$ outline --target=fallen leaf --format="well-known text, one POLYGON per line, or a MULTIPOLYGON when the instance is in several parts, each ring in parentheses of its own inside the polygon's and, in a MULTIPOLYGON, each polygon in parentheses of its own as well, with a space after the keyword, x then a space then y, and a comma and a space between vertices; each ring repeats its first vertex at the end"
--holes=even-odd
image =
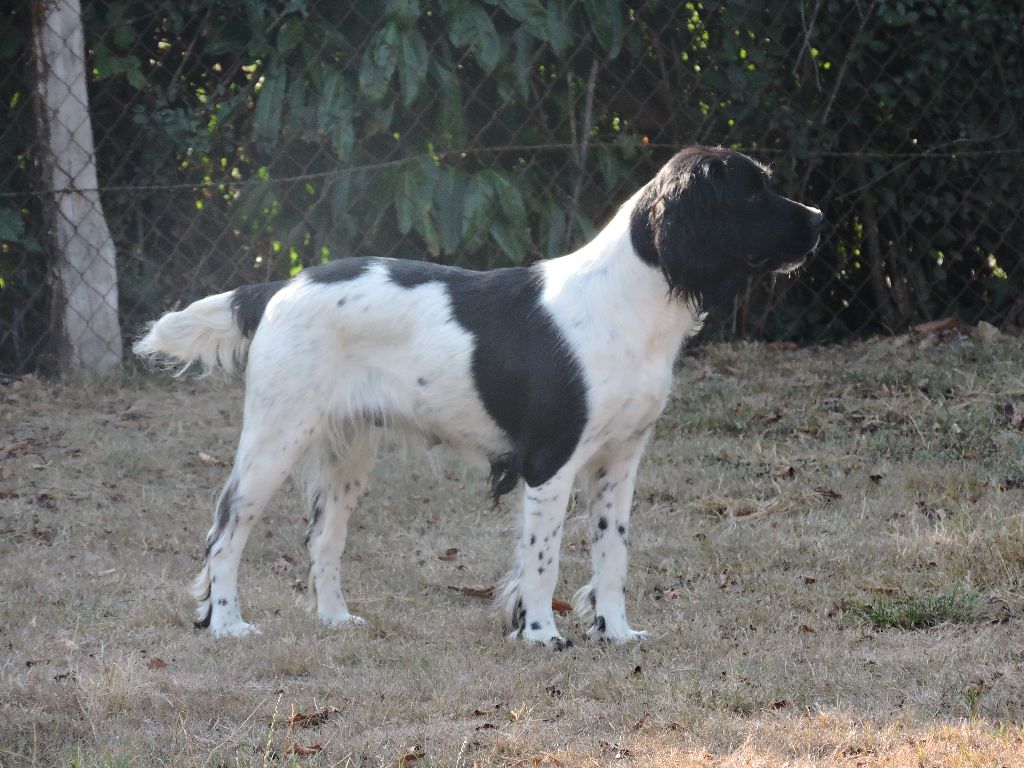
POLYGON ((331 716, 341 711, 335 707, 329 705, 308 713, 297 712, 290 717, 289 724, 293 726, 304 727, 306 728, 319 726, 326 722, 331 716))
POLYGON ((817 578, 809 575, 805 575, 802 577, 805 584, 810 585, 816 583, 817 578))
POLYGON ((218 459, 204 452, 200 451, 197 456, 203 464, 209 466, 226 466, 226 462, 220 459, 218 459))
POLYGON ((814 489, 815 493, 827 500, 837 500, 842 498, 842 494, 836 490, 823 486, 816 486, 814 489))
POLYGON ((0 447, 0 455, 10 456, 19 453, 27 453, 36 447, 31 440, 23 441, 5 444, 4 446, 0 447))
POLYGON ((438 556, 438 559, 445 561, 453 561, 457 558, 459 551, 457 548, 448 548, 444 553, 438 556))
POLYGON ((656 589, 655 594, 655 599, 670 601, 676 599, 684 594, 684 590, 680 587, 671 587, 663 589, 656 589))
POLYGON ((425 751, 419 744, 408 748, 405 754, 397 758, 395 762, 390 764, 389 768, 410 768, 417 765, 420 761, 424 759, 426 755, 425 751))
POLYGON ((496 703, 492 708, 485 710, 478 709, 474 709, 472 716, 481 716, 490 715, 499 710, 504 706, 500 703, 496 703))
POLYGON ((997 410, 1004 418, 1009 425, 1016 429, 1020 429, 1024 428, 1024 411, 1018 410, 1013 402, 1009 401, 1005 401, 1001 405, 997 406, 997 410))
POLYGON ((495 587, 492 585, 487 586, 448 586, 450 590, 460 592, 468 596, 485 599, 492 599, 494 594, 495 587))
POLYGON ((271 569, 273 574, 279 576, 286 576, 293 570, 294 558, 282 554, 273 565, 271 569))
POLYGON ((318 743, 308 747, 304 747, 295 742, 293 742, 285 751, 285 755, 308 756, 314 755, 323 750, 322 746, 318 743))
POLYGON ((725 568, 719 575, 718 580, 718 587, 723 590, 735 591, 739 590, 738 582, 734 579, 729 579, 729 569, 725 568))
POLYGON ((153 670, 162 669, 166 667, 167 663, 158 657, 152 657, 147 663, 147 667, 153 670))
POLYGON ((956 328, 959 320, 955 317, 948 317, 942 319, 923 323, 913 326, 913 331, 921 335, 936 333, 956 328))
POLYGON ((617 744, 611 744, 606 740, 601 739, 599 743, 600 748, 604 751, 612 753, 614 759, 624 759, 629 758, 633 755, 630 750, 617 744))
POLYGON ((572 610, 572 605, 567 601, 556 598, 552 600, 552 610, 563 616, 568 615, 572 610))
POLYGON ((892 595, 900 591, 899 588, 891 587, 861 587, 862 590, 879 594, 892 595))
POLYGON ((123 421, 132 421, 141 419, 145 417, 145 403, 140 399, 133 403, 119 415, 119 419, 123 421))

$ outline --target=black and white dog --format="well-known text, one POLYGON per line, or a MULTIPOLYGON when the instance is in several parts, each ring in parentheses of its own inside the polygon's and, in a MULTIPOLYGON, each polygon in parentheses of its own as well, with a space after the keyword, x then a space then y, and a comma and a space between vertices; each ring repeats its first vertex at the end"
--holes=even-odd
POLYGON ((594 618, 587 635, 620 642, 643 636, 628 624, 624 604, 630 512, 638 463, 671 388, 673 363, 682 343, 701 328, 704 307, 734 295, 749 276, 795 268, 818 243, 823 213, 771 192, 766 169, 740 153, 720 148, 692 147, 678 153, 624 205, 595 239, 574 253, 528 267, 478 272, 417 261, 353 257, 307 269, 291 280, 243 287, 203 299, 157 320, 133 349, 142 357, 230 369, 246 361, 244 423, 233 468, 216 505, 203 568, 194 585, 199 625, 219 635, 243 635, 256 630, 240 616, 236 579, 242 550, 256 519, 284 480, 293 473, 309 496, 310 589, 320 621, 334 625, 357 621, 342 596, 340 563, 349 518, 364 491, 382 430, 394 429, 481 453, 491 461, 492 490, 497 498, 524 480, 522 524, 514 566, 504 583, 501 603, 514 635, 558 649, 567 644, 554 623, 552 607, 566 507, 577 477, 588 494, 593 577, 576 594, 576 609, 594 618))

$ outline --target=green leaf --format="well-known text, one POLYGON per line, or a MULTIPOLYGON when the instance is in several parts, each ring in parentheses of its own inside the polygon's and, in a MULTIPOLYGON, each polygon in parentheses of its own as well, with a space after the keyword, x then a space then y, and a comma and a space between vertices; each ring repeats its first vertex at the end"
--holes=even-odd
POLYGON ((489 217, 492 206, 489 187, 484 179, 478 175, 470 178, 467 183, 461 212, 463 223, 463 232, 466 240, 479 234, 483 229, 482 225, 485 219, 489 217))
POLYGON ((434 191, 432 211, 436 224, 442 251, 449 254, 457 253, 462 239, 465 223, 463 211, 467 188, 466 181, 454 170, 447 170, 439 173, 434 191))
POLYGON ((430 255, 435 258, 440 255, 441 251, 440 241, 437 230, 430 214, 426 212, 422 214, 417 226, 417 233, 423 237, 430 255))
POLYGON ((352 153, 355 142, 355 133, 352 114, 351 110, 341 110, 336 115, 331 132, 331 143, 337 155, 341 158, 348 156, 352 153))
POLYGON ((589 0, 583 4, 596 38, 604 50, 608 52, 608 60, 616 59, 621 49, 625 33, 625 22, 622 11, 624 5, 618 0, 589 0))
POLYGON ((513 18, 523 23, 533 36, 542 40, 548 40, 548 14, 543 4, 538 0, 502 0, 501 7, 513 18))
POLYGON ((361 63, 359 74, 360 91, 369 101, 378 101, 382 99, 388 88, 397 64, 399 31, 395 23, 389 23, 371 37, 361 63))
POLYGON ((133 56, 127 56, 124 61, 125 73, 128 83, 134 88, 138 90, 145 88, 147 81, 137 57, 133 56))
POLYGON ((484 72, 488 74, 496 67, 501 55, 501 42, 490 16, 481 6, 462 2, 456 9, 450 22, 449 39, 454 46, 461 47, 471 47, 477 60, 484 72))
POLYGON ((265 142, 272 148, 276 145, 281 123, 284 101, 287 85, 287 71, 282 67, 273 70, 267 74, 256 99, 256 105, 253 113, 254 133, 258 141, 265 142))
POLYGON ((547 8, 547 40, 556 54, 561 57, 567 53, 572 41, 572 36, 564 0, 549 0, 547 8))
POLYGON ((436 62, 432 62, 435 79, 440 83, 441 93, 441 102, 436 125, 436 134, 439 145, 445 146, 464 147, 468 141, 464 118, 464 109, 460 81, 454 74, 436 62))
POLYGON ((549 203, 547 216, 548 228, 546 243, 546 256, 551 259, 562 255, 566 236, 566 215, 561 204, 556 201, 549 203))
POLYGON ((277 50, 283 56, 289 54, 301 42, 308 31, 306 24, 302 20, 295 18, 288 18, 280 27, 277 37, 277 50))
POLYGON ((329 193, 330 213, 334 224, 340 222, 348 212, 353 202, 351 195, 352 177, 352 172, 345 172, 332 181, 329 193))
POLYGON ((416 211, 410 194, 403 185, 403 190, 395 197, 395 210, 398 230, 403 235, 407 235, 411 231, 416 211))
POLYGON ((407 108, 414 102, 426 77, 428 66, 428 52, 426 44, 421 34, 416 29, 409 29, 402 36, 400 53, 399 74, 399 80, 403 98, 403 103, 407 108))
POLYGON ((521 227, 525 230, 528 230, 527 212, 525 201, 521 192, 518 187, 509 184, 500 197, 503 212, 513 226, 521 227))
POLYGON ((530 83, 534 72, 536 47, 533 36, 521 27, 513 33, 515 85, 518 94, 524 102, 529 101, 530 91, 530 83))
POLYGON ((0 208, 0 241, 11 242, 16 242, 20 239, 24 232, 25 227, 24 222, 18 210, 14 208, 0 208))
POLYGON ((512 263, 521 263, 524 257, 528 253, 530 246, 528 238, 518 227, 510 225, 501 219, 495 219, 491 224, 489 231, 490 235, 512 263))
POLYGON ((421 11, 419 0, 388 0, 387 7, 387 12, 396 22, 404 27, 412 25, 419 18, 421 11))
POLYGON ((316 97, 316 126, 318 131, 329 136, 333 147, 339 157, 348 156, 352 151, 355 140, 351 99, 344 79, 340 72, 330 71, 324 77, 319 93, 316 97))

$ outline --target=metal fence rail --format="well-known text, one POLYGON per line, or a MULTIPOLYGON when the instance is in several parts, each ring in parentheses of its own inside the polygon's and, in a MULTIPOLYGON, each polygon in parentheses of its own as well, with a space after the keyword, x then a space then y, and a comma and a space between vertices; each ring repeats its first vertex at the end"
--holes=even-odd
POLYGON ((82 78, 52 58, 75 58, 74 27, 63 27, 71 0, 18 1, 4 16, 0 39, 0 94, 8 114, 0 127, 0 372, 90 367, 70 354, 89 332, 100 342, 99 359, 120 360, 122 340, 169 306, 246 283, 294 273, 306 265, 354 254, 397 255, 487 268, 559 255, 578 245, 679 147, 696 142, 734 146, 772 165, 779 190, 822 207, 830 224, 823 248, 797 277, 753 283, 717 317, 710 334, 818 342, 903 330, 913 323, 954 314, 969 323, 984 319, 1011 330, 1024 323, 1024 134, 1024 13, 1016 2, 850 2, 684 3, 593 0, 394 0, 390 2, 81 0, 82 78), (116 252, 116 284, 101 277, 116 252), (85 255, 68 256, 78 238, 85 255))

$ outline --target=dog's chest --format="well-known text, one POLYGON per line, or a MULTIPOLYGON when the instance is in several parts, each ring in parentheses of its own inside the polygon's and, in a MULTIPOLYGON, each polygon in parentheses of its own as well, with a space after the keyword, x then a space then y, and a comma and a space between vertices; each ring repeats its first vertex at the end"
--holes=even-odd
POLYGON ((610 442, 614 443, 630 441, 644 434, 653 424, 661 413, 670 391, 672 378, 671 362, 637 359, 621 361, 619 365, 609 365, 598 371, 599 379, 590 390, 590 418, 585 437, 598 443, 610 442))

